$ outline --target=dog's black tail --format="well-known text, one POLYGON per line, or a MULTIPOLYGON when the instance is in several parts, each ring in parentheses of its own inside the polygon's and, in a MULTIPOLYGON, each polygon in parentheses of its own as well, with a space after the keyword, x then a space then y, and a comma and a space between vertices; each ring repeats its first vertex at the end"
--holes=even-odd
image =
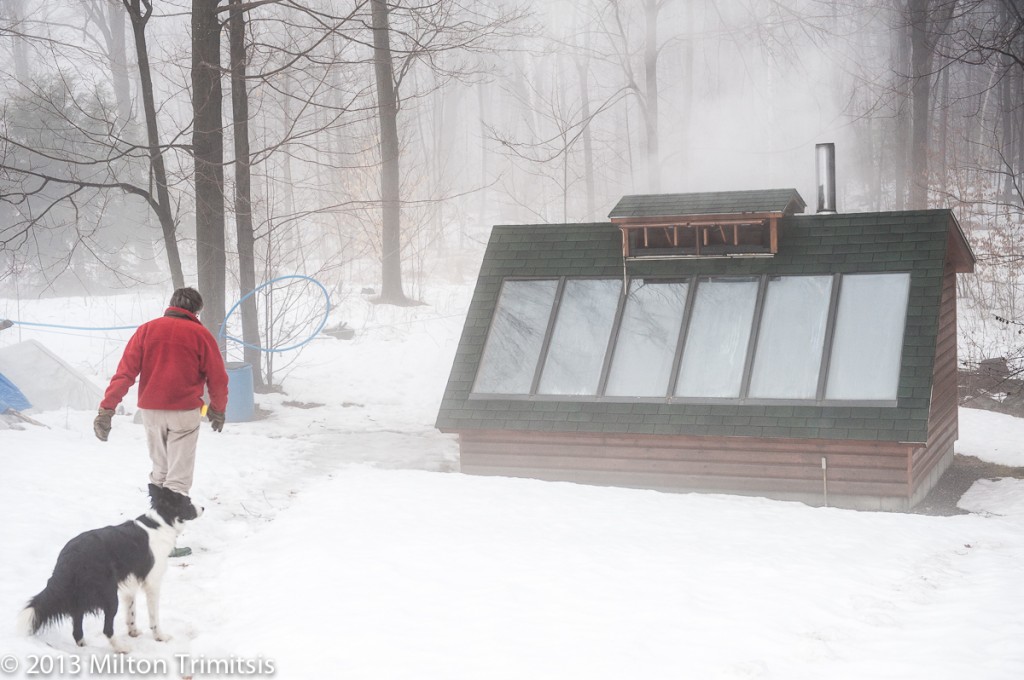
POLYGON ((17 626, 20 633, 27 636, 34 634, 43 628, 69 615, 65 608, 61 604, 61 598, 56 595, 49 586, 31 599, 19 615, 17 626))

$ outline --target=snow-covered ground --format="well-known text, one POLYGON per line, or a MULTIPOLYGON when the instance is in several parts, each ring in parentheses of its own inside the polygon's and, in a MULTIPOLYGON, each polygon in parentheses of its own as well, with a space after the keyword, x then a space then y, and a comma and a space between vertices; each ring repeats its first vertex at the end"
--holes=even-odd
MULTIPOLYGON (((425 307, 392 309, 350 299, 331 323, 344 319, 358 331, 354 340, 317 339, 299 354, 283 379, 285 395, 256 395, 268 418, 202 433, 194 496, 207 510, 182 538, 195 554, 174 562, 163 585, 163 622, 174 640, 160 644, 144 633, 124 660, 110 654, 96 617, 86 621, 87 648, 75 649, 67 624, 30 639, 15 636, 14 618, 29 597, 42 589, 62 545, 79 532, 134 517, 144 511, 148 461, 141 427, 118 415, 109 443, 95 440, 87 410, 33 414, 47 426, 0 431, 0 548, 0 677, 30 677, 29 671, 52 669, 51 677, 127 677, 130 671, 154 677, 250 676, 273 670, 284 679, 697 678, 1005 680, 1024 678, 1024 480, 979 481, 960 502, 971 514, 949 517, 847 511, 726 495, 678 494, 458 475, 457 442, 432 428, 469 298, 465 285, 428 289, 425 307)), ((139 323, 163 311, 163 299, 123 296, 77 300, 0 303, 0 317, 81 325, 139 323)), ((102 386, 115 365, 127 334, 47 333, 14 328, 0 334, 0 347, 22 338, 38 339, 102 386)), ((964 409, 958 451, 1005 464, 1024 465, 1024 422, 997 414, 964 409)))

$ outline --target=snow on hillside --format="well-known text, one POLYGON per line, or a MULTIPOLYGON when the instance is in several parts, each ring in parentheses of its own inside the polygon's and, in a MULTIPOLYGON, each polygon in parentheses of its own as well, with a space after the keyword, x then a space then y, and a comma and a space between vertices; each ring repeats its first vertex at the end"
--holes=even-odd
MULTIPOLYGON (((45 412, 33 416, 47 426, 0 431, 0 492, 7 515, 0 532, 0 676, 27 677, 32 663, 79 671, 76 677, 124 677, 128 668, 152 677, 206 677, 219 668, 237 676, 275 670, 278 678, 436 679, 553 678, 1017 679, 1024 676, 1024 481, 979 481, 960 502, 971 514, 949 517, 847 511, 725 495, 678 494, 458 475, 457 441, 432 428, 469 298, 464 287, 428 289, 426 306, 408 309, 376 308, 355 299, 336 314, 358 330, 354 340, 317 339, 299 355, 282 381, 286 394, 256 396, 267 418, 202 433, 194 496, 207 510, 181 539, 196 552, 174 563, 165 580, 162 611, 171 642, 134 638, 132 653, 115 667, 97 618, 86 620, 86 649, 74 648, 68 624, 29 639, 14 635, 14 617, 27 598, 42 589, 62 545, 79 532, 134 517, 144 510, 148 463, 142 430, 128 415, 116 417, 109 443, 92 436, 90 411, 45 412)), ((18 316, 0 299, 0 317, 80 325, 140 323, 163 310, 160 298, 125 297, 21 302, 18 316)), ((102 386, 114 368, 127 333, 63 334, 13 329, 0 333, 0 346, 33 336, 102 386)), ((1010 465, 1024 465, 1024 422, 1006 416, 962 409, 959 452, 1010 465)))

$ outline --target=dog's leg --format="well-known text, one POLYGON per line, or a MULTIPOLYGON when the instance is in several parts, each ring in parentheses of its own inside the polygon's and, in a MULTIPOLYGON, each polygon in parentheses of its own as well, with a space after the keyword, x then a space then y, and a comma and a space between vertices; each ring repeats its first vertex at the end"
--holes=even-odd
POLYGON ((137 637, 141 634, 137 627, 136 616, 136 592, 135 588, 126 588, 120 592, 120 599, 125 612, 125 621, 127 626, 128 632, 131 637, 137 637))
POLYGON ((85 647, 83 627, 84 612, 80 611, 76 611, 72 613, 72 634, 77 646, 81 647, 85 647))
POLYGON ((103 633, 108 639, 112 647, 117 653, 124 654, 131 650, 130 648, 120 641, 114 634, 114 621, 118 608, 118 597, 116 591, 106 598, 103 609, 104 618, 103 633))
POLYGON ((160 585, 148 580, 143 583, 143 588, 146 595, 150 628, 153 633, 155 639, 159 641, 167 641, 171 639, 170 635, 165 633, 160 629, 159 622, 159 607, 160 585))

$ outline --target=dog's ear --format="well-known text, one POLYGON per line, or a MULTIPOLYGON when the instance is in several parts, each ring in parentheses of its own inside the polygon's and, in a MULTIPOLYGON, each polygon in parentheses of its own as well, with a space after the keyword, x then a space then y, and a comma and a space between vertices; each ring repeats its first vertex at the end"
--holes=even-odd
POLYGON ((164 489, 165 496, 164 501, 174 514, 178 518, 185 521, 196 519, 201 513, 194 505, 190 497, 184 494, 179 493, 169 489, 164 489))
POLYGON ((170 489, 164 488, 162 491, 166 499, 171 503, 177 506, 186 503, 190 501, 189 497, 185 495, 170 489))
POLYGON ((148 490, 149 496, 153 502, 160 498, 164 498, 164 489, 152 483, 148 483, 148 490))

